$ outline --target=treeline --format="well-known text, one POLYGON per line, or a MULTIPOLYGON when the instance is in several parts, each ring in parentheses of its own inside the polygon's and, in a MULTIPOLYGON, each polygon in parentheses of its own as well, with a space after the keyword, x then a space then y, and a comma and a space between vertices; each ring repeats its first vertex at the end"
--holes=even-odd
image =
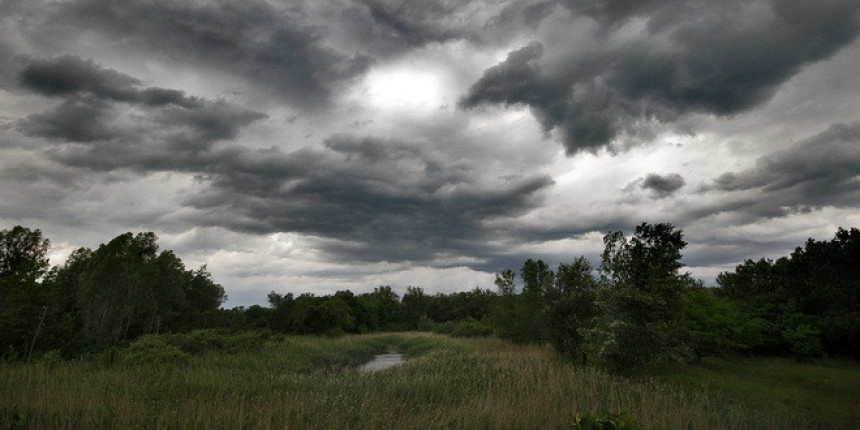
POLYGON ((681 232, 670 224, 641 224, 629 239, 620 232, 606 234, 600 267, 595 271, 583 256, 568 264, 560 264, 554 273, 542 260, 527 260, 519 272, 523 290, 516 292, 516 273, 508 269, 497 275, 496 283, 500 293, 493 320, 500 336, 516 341, 531 342, 549 341, 560 352, 577 361, 595 361, 621 372, 636 372, 664 362, 684 361, 727 352, 793 356, 803 360, 824 355, 860 359, 860 229, 839 229, 832 241, 809 240, 790 255, 776 260, 748 261, 717 277, 718 287, 706 287, 688 274, 679 272, 681 252, 686 245, 681 232))
POLYGON ((50 350, 68 358, 107 346, 124 344, 144 334, 212 329, 235 333, 254 329, 284 333, 332 335, 378 331, 430 330, 457 335, 495 335, 517 342, 546 342, 575 362, 599 363, 621 372, 636 372, 661 363, 730 352, 789 355, 802 359, 826 355, 860 359, 860 231, 839 229, 832 241, 811 240, 788 256, 777 260, 749 260, 717 278, 718 287, 707 287, 681 270, 681 254, 686 245, 681 231, 670 224, 640 224, 629 238, 619 231, 606 234, 600 266, 596 268, 582 255, 553 269, 541 260, 527 259, 519 271, 505 270, 496 275, 496 291, 477 288, 471 291, 430 295, 418 287, 408 287, 402 297, 385 285, 363 294, 342 291, 326 296, 269 293, 268 305, 220 309, 226 297, 221 286, 213 282, 205 267, 189 271, 171 251, 159 252, 154 233, 123 234, 95 250, 79 249, 60 267, 49 268, 46 258, 49 242, 39 231, 18 227, 0 232, 0 344, 3 360, 22 359, 50 350))
MULTIPOLYGON (((453 321, 465 326, 486 316, 494 293, 485 289, 429 297, 420 287, 409 287, 402 298, 388 286, 380 286, 371 293, 356 295, 349 291, 340 291, 331 296, 268 294, 270 307, 259 306, 220 308, 227 297, 222 286, 214 282, 205 267, 190 271, 172 251, 160 251, 154 233, 123 234, 93 250, 85 248, 76 249, 62 266, 50 267, 47 257, 50 241, 37 229, 18 226, 0 232, 0 361, 25 360, 49 352, 54 356, 71 358, 115 346, 123 346, 146 334, 185 333, 205 328, 227 334, 259 330, 286 333, 331 335, 377 331, 425 330, 433 329, 453 331, 453 321)), ((457 330, 461 334, 490 334, 492 329, 481 325, 481 332, 457 330)), ((197 337, 211 335, 198 332, 197 337)))
POLYGON ((181 260, 171 251, 159 252, 154 233, 123 234, 93 250, 81 248, 74 251, 63 266, 50 268, 46 255, 51 242, 39 231, 17 226, 12 229, 0 231, 0 349, 0 358, 7 360, 29 359, 35 352, 54 351, 63 357, 72 357, 107 346, 123 344, 144 334, 175 331, 184 331, 208 326, 210 320, 218 318, 218 308, 226 298, 224 289, 213 281, 204 266, 196 270, 187 270, 181 260))

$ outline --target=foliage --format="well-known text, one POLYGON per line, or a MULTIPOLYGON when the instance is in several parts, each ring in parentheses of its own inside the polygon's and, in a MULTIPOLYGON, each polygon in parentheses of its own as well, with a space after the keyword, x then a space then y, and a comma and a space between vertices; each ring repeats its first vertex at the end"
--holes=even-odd
POLYGON ((833 240, 829 241, 808 240, 803 248, 797 247, 791 255, 774 261, 767 259, 745 261, 732 272, 721 273, 717 278, 723 296, 733 301, 759 323, 759 341, 749 346, 756 352, 791 354, 804 359, 825 353, 860 358, 860 256, 860 230, 853 228, 849 230, 839 228, 833 240))
POLYGON ((634 236, 628 241, 621 232, 608 233, 604 238, 605 247, 601 269, 603 284, 598 292, 596 303, 598 314, 596 325, 590 334, 598 356, 609 368, 622 373, 637 373, 663 361, 683 359, 687 354, 684 342, 687 336, 683 326, 681 294, 688 281, 688 277, 679 275, 681 251, 687 243, 682 239, 682 232, 670 224, 651 225, 644 223, 637 227, 634 236))
POLYGON ((579 257, 569 264, 560 263, 557 270, 555 296, 549 305, 548 316, 549 335, 551 343, 558 352, 578 361, 582 356, 582 361, 586 362, 586 335, 593 329, 597 315, 596 298, 598 284, 592 273, 592 266, 585 257, 579 257))
POLYGON ((524 263, 519 275, 523 281, 523 287, 520 294, 514 294, 515 290, 516 275, 513 271, 507 270, 496 276, 496 283, 499 297, 492 308, 491 316, 498 328, 497 332, 500 337, 519 343, 535 343, 547 340, 549 336, 547 294, 553 290, 554 274, 543 260, 528 259, 524 263))
POLYGON ((71 253, 64 265, 49 270, 46 256, 50 242, 38 231, 18 226, 0 233, 0 343, 6 360, 18 357, 26 360, 32 355, 51 350, 65 358, 80 356, 93 348, 121 344, 145 334, 169 330, 187 330, 203 326, 226 297, 221 286, 213 282, 205 267, 192 271, 186 270, 181 260, 171 251, 159 252, 154 233, 122 234, 94 251, 82 248, 71 253))
POLYGON ((9 230, 0 230, 0 347, 2 347, 2 361, 21 357, 28 360, 37 340, 37 332, 45 321, 51 294, 40 286, 39 279, 46 275, 49 264, 46 254, 50 246, 50 241, 43 237, 40 229, 33 230, 20 226, 16 226, 9 230))
POLYGON ((473 318, 469 318, 459 321, 449 321, 437 324, 433 331, 438 333, 449 334, 456 337, 490 336, 494 334, 494 328, 493 326, 477 320, 473 318))
POLYGON ((714 288, 709 288, 694 282, 683 290, 681 297, 684 329, 688 338, 688 345, 697 357, 711 356, 720 354, 730 351, 747 351, 751 346, 760 342, 760 331, 756 322, 735 302, 718 295, 714 288))
POLYGON ((620 410, 616 412, 609 412, 600 417, 595 416, 591 414, 577 414, 574 422, 571 428, 575 430, 636 430, 640 429, 636 421, 628 411, 624 410, 620 410))
MULTIPOLYGON (((222 353, 230 353, 251 352, 259 349, 272 337, 269 332, 257 330, 253 331, 245 331, 234 333, 225 333, 210 329, 196 330, 186 333, 178 333, 164 334, 157 336, 169 344, 188 354, 198 354, 211 351, 222 353)), ((150 337, 154 335, 146 335, 150 337)))
POLYGON ((170 344, 163 338, 153 335, 144 335, 139 338, 130 344, 123 358, 124 362, 129 364, 138 365, 157 366, 162 365, 187 363, 189 355, 178 348, 170 344))
POLYGON ((0 232, 0 359, 7 361, 37 359, 50 351, 49 357, 74 358, 104 348, 127 345, 144 335, 162 333, 161 339, 187 353, 214 351, 235 353, 258 347, 271 332, 328 335, 406 330, 432 330, 459 336, 497 336, 520 343, 551 344, 558 353, 578 363, 598 362, 619 373, 638 373, 666 361, 680 361, 735 352, 791 355, 805 361, 825 355, 860 358, 860 243, 860 231, 839 229, 832 241, 809 240, 789 256, 773 260, 749 260, 717 278, 720 288, 706 288, 688 275, 679 273, 681 252, 686 245, 681 231, 670 224, 640 224, 629 238, 619 231, 606 234, 599 272, 582 256, 553 270, 541 259, 526 259, 519 271, 506 269, 496 275, 497 292, 480 289, 428 295, 422 288, 409 286, 400 298, 391 286, 379 286, 369 293, 357 294, 345 290, 326 296, 269 293, 269 305, 220 309, 227 296, 204 267, 189 271, 172 251, 160 251, 154 233, 123 234, 93 250, 82 248, 74 251, 63 265, 49 269, 47 254, 50 243, 40 232, 19 226, 0 232), (243 338, 245 331, 261 334, 243 338))

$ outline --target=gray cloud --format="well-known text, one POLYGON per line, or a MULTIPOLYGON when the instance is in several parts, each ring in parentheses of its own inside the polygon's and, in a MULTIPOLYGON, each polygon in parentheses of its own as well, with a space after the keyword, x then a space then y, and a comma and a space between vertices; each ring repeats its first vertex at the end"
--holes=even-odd
POLYGON ((350 17, 351 20, 362 21, 363 15, 368 17, 370 21, 363 24, 370 25, 367 29, 375 40, 374 45, 383 46, 388 45, 399 50, 408 47, 418 47, 431 43, 463 38, 475 38, 474 31, 466 27, 463 22, 458 22, 451 20, 451 16, 461 13, 469 6, 467 2, 454 1, 450 2, 442 2, 367 0, 357 0, 364 6, 366 14, 350 17))
POLYGON ((18 128, 27 135, 56 140, 63 140, 75 142, 91 142, 110 139, 117 136, 115 131, 111 130, 106 118, 109 114, 107 103, 92 97, 87 98, 67 100, 52 110, 43 113, 31 115, 18 123, 18 128))
POLYGON ((480 184, 478 173, 468 166, 413 144, 382 139, 339 136, 329 140, 326 145, 329 150, 323 153, 305 151, 293 154, 271 153, 262 158, 257 154, 243 154, 257 159, 246 168, 231 166, 210 173, 208 190, 188 199, 186 203, 209 215, 202 215, 209 222, 233 229, 257 232, 293 231, 335 240, 324 243, 323 248, 337 258, 347 258, 368 261, 430 261, 443 255, 463 255, 468 250, 481 247, 480 242, 491 234, 481 223, 495 218, 515 216, 527 212, 540 203, 540 193, 554 182, 546 176, 533 176, 506 185, 480 184))
POLYGON ((338 135, 325 141, 322 150, 306 149, 287 153, 278 149, 256 150, 233 143, 243 128, 264 116, 226 102, 189 97, 180 91, 141 87, 139 80, 76 57, 30 60, 20 72, 22 87, 34 93, 62 100, 56 108, 20 120, 19 131, 56 142, 44 154, 61 165, 101 172, 132 171, 142 174, 153 172, 179 172, 197 175, 197 192, 185 197, 184 204, 195 210, 195 216, 187 221, 239 231, 258 233, 289 231, 324 238, 322 248, 335 257, 372 261, 433 261, 441 256, 466 255, 491 233, 482 224, 491 219, 521 215, 540 204, 541 192, 554 183, 547 176, 535 175, 503 182, 485 181, 472 165, 428 147, 400 140, 338 135))
POLYGON ((90 61, 71 56, 39 60, 28 60, 19 73, 19 80, 23 88, 44 96, 63 99, 62 103, 47 112, 32 114, 18 122, 18 129, 30 136, 85 145, 53 147, 50 155, 65 163, 96 170, 112 170, 117 168, 158 169, 163 165, 178 165, 191 154, 209 150, 216 142, 234 139, 242 128, 266 116, 221 100, 215 101, 186 96, 182 91, 154 87, 140 88, 138 79, 97 65, 90 61))
MULTIPOLYGON (((152 230, 228 279, 231 298, 251 287, 260 301, 271 288, 313 288, 397 279, 411 271, 440 274, 439 268, 463 265, 474 275, 520 266, 526 257, 565 262, 579 253, 597 259, 602 232, 631 229, 641 222, 672 222, 686 231, 691 244, 686 261, 711 273, 747 258, 786 253, 810 235, 832 235, 832 226, 851 224, 858 200, 860 129, 851 101, 857 90, 848 71, 857 60, 858 3, 844 0, 822 2, 669 0, 479 0, 475 1, 349 0, 313 1, 135 0, 5 0, 0 10, 0 218, 9 225, 34 223, 64 247, 92 246, 124 230, 152 230), (440 97, 461 90, 461 110, 398 103, 380 98, 389 71, 402 99, 410 97, 409 70, 438 78, 440 97), (568 152, 593 151, 566 160, 550 147, 535 151, 536 121, 549 137, 561 139, 568 152), (474 112, 486 106, 528 107, 535 120, 518 112, 474 112), (642 147, 618 157, 611 152, 647 141, 679 145, 642 147), (746 153, 760 157, 755 167, 747 167, 746 153), (650 168, 640 163, 666 156, 650 168)), ((474 287, 473 277, 451 281, 450 289, 474 287)))
POLYGON ((651 192, 654 198, 664 198, 673 194, 684 186, 686 182, 680 174, 674 173, 665 175, 661 175, 654 173, 650 173, 645 178, 635 181, 636 185, 643 190, 651 192))
POLYGON ((794 213, 801 213, 826 206, 843 207, 853 207, 860 199, 858 176, 860 172, 860 121, 849 124, 835 124, 824 131, 800 142, 790 148, 761 157, 756 163, 756 167, 744 171, 724 173, 699 191, 703 194, 718 192, 727 193, 726 201, 722 201, 719 208, 709 208, 714 212, 734 212, 739 216, 746 216, 748 223, 763 218, 779 217, 794 213))
POLYGON ((56 58, 24 60, 27 64, 19 74, 20 84, 33 91, 46 96, 63 96, 84 93, 89 93, 99 98, 121 101, 127 101, 133 98, 133 86, 138 85, 139 81, 133 77, 108 69, 99 66, 94 63, 75 56, 64 56, 56 58))
POLYGON ((300 7, 277 8, 262 0, 251 0, 236 4, 229 2, 176 2, 165 0, 148 1, 136 0, 119 2, 100 0, 82 0, 59 4, 51 25, 56 29, 75 28, 75 34, 95 32, 116 40, 119 46, 148 50, 169 61, 215 67, 240 77, 297 106, 316 108, 326 105, 337 87, 365 71, 372 60, 366 55, 341 52, 323 43, 324 30, 307 21, 300 7))
POLYGON ((486 71, 461 100, 460 107, 473 108, 482 104, 528 105, 545 130, 558 130, 569 153, 604 147, 626 132, 634 132, 636 124, 649 121, 670 122, 685 114, 697 112, 718 115, 732 115, 759 105, 770 98, 778 87, 805 65, 826 58, 857 37, 859 3, 846 0, 825 3, 769 2, 598 2, 572 1, 567 4, 573 11, 586 13, 604 25, 589 49, 571 50, 567 44, 535 43, 511 53, 504 62, 486 71), (622 23, 633 17, 647 21, 640 38, 620 42, 612 37, 625 29, 622 23))

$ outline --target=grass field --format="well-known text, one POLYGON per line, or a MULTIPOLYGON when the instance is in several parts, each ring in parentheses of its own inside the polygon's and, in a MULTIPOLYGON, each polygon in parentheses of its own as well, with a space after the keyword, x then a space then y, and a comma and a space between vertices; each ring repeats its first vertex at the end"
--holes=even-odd
POLYGON ((730 358, 707 358, 696 364, 668 369, 661 372, 658 379, 682 385, 690 389, 705 388, 715 393, 757 409, 801 416, 831 428, 860 428, 860 364, 848 361, 825 360, 808 363, 799 363, 794 360, 785 358, 753 358, 734 357, 730 358))
POLYGON ((577 413, 598 414, 625 409, 646 429, 814 429, 816 424, 761 405, 746 406, 723 395, 656 382, 635 382, 613 376, 594 368, 577 369, 559 360, 549 347, 515 345, 493 338, 453 338, 429 334, 408 333, 349 336, 338 338, 284 337, 251 350, 229 353, 203 352, 177 363, 151 364, 110 363, 106 360, 5 365, 0 371, 0 428, 328 428, 337 429, 422 428, 569 428, 577 413), (397 349, 409 357, 404 364, 378 373, 360 374, 354 366, 387 349, 397 349))

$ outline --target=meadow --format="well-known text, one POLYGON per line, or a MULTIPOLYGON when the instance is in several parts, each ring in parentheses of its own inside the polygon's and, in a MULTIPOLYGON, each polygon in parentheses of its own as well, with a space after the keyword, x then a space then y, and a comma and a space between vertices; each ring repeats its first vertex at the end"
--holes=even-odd
POLYGON ((657 374, 657 379, 676 384, 690 389, 705 388, 714 393, 760 410, 768 410, 787 415, 794 414, 829 428, 858 428, 860 421, 860 365, 855 361, 831 360, 826 359, 800 363, 791 358, 730 356, 720 358, 712 357, 684 366, 674 366, 664 369, 657 374))
POLYGON ((119 350, 75 361, 49 360, 27 364, 4 364, 0 372, 0 428, 237 428, 262 429, 302 428, 348 429, 505 428, 570 428, 577 415, 598 415, 625 409, 644 429, 800 429, 832 427, 819 420, 810 421, 764 403, 745 404, 723 389, 708 390, 676 376, 672 382, 624 379, 593 367, 577 368, 564 361, 548 346, 524 346, 493 338, 456 338, 426 333, 389 333, 337 337, 281 336, 244 348, 214 350, 202 348, 193 354, 167 354, 161 359, 136 360, 133 351, 119 350), (397 367, 370 374, 359 373, 355 367, 376 354, 390 350, 402 351, 408 359, 397 367))

